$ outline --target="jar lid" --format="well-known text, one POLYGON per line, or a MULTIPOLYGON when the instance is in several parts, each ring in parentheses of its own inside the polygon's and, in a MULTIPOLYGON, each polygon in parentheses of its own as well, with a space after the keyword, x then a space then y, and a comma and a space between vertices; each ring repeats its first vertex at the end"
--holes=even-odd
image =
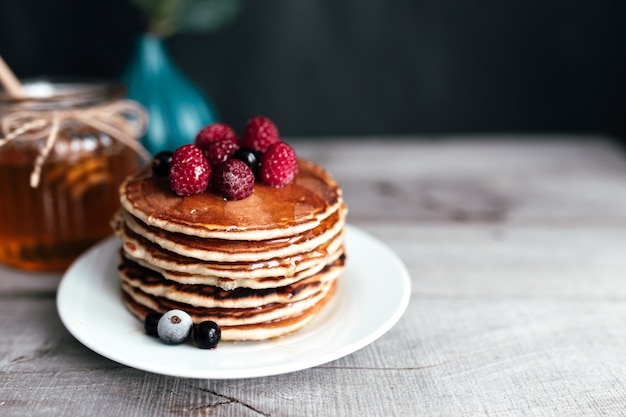
POLYGON ((125 87, 117 82, 87 80, 83 81, 68 81, 39 78, 37 79, 25 80, 22 84, 23 97, 14 97, 10 96, 4 91, 0 92, 0 104, 7 104, 11 105, 20 104, 26 104, 34 102, 41 104, 48 103, 63 106, 63 104, 70 106, 82 105, 87 106, 107 100, 119 99, 125 95, 126 91, 125 87))

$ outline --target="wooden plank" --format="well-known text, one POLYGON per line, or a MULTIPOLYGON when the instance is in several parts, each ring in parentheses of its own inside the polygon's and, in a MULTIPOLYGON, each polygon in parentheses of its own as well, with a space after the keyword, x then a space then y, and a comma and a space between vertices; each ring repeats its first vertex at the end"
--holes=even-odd
POLYGON ((1 323, 12 332, 11 352, 23 348, 20 356, 10 357, 3 343, 0 390, 0 411, 3 416, 23 415, 24 410, 38 410, 41 415, 160 415, 242 415, 318 415, 323 416, 433 415, 496 415, 553 414, 616 415, 625 410, 626 340, 623 336, 626 310, 623 302, 535 299, 507 297, 443 297, 436 299, 414 297, 405 317, 382 339, 354 354, 321 367, 291 374, 247 380, 224 381, 192 380, 159 376, 123 367, 90 352, 62 332, 57 319, 52 319, 53 303, 3 303, 0 311, 3 316, 19 304, 31 314, 20 331, 1 323))
POLYGON ((53 273, 47 272, 43 273, 23 271, 8 267, 0 264, 0 295, 12 295, 35 292, 42 293, 50 293, 55 292, 63 273, 53 273))
POLYGON ((548 223, 552 225, 591 224, 626 226, 626 161, 613 145, 604 141, 589 140, 578 142, 570 141, 520 142, 490 140, 421 142, 399 141, 386 142, 382 141, 334 142, 331 147, 305 143, 295 147, 304 155, 319 162, 329 170, 343 186, 352 221, 382 222, 390 220, 408 222, 480 222, 526 224, 548 223))
POLYGON ((490 224, 422 225, 391 223, 371 225, 365 222, 356 224, 388 245, 399 255, 411 272, 413 292, 420 295, 488 296, 492 297, 503 296, 602 299, 614 300, 626 298, 626 257, 623 252, 626 247, 626 228, 600 227, 554 227, 494 225, 490 224))

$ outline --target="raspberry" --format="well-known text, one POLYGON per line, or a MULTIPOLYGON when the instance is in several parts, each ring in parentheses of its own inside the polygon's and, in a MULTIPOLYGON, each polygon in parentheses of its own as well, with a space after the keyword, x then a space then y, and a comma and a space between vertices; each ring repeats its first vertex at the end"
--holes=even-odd
POLYGON ((227 138, 219 139, 213 142, 208 143, 207 147, 203 150, 204 155, 209 163, 214 166, 229 159, 233 155, 238 148, 239 150, 239 145, 227 138))
POLYGON ((197 133, 194 144, 203 150, 207 149, 210 143, 222 139, 228 139, 236 143, 237 141, 237 136, 234 130, 229 125, 222 123, 213 123, 204 127, 197 133))
POLYGON ((248 121, 241 139, 240 145, 261 152, 265 152, 270 145, 280 141, 280 136, 277 128, 271 120, 262 116, 257 116, 248 121))
POLYGON ((253 191, 255 178, 249 167, 242 161, 235 159, 231 159, 217 166, 214 178, 214 186, 221 197, 230 200, 241 200, 251 195, 253 191))
POLYGON ((284 142, 278 142, 269 146, 262 159, 259 171, 260 180, 266 184, 275 187, 281 187, 290 184, 294 180, 298 170, 298 162, 296 154, 293 148, 284 142))
POLYGON ((200 149, 194 145, 187 144, 177 148, 172 157, 169 176, 170 184, 173 191, 182 196, 187 196, 203 192, 206 188, 209 182, 211 174, 211 167, 200 149))

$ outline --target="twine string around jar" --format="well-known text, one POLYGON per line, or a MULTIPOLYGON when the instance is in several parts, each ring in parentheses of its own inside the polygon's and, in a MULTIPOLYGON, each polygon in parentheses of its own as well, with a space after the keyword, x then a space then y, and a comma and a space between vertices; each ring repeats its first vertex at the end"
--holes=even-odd
POLYGON ((5 145, 17 139, 27 141, 41 140, 45 138, 45 142, 36 159, 30 178, 31 187, 36 188, 39 184, 43 165, 57 140, 59 131, 62 125, 69 122, 82 124, 96 129, 121 142, 136 152, 145 163, 151 159, 149 152, 140 144, 139 139, 145 132, 147 124, 147 115, 142 106, 131 100, 120 100, 115 102, 79 109, 75 109, 44 111, 20 110, 3 116, 0 128, 3 137, 0 137, 0 148, 5 145))

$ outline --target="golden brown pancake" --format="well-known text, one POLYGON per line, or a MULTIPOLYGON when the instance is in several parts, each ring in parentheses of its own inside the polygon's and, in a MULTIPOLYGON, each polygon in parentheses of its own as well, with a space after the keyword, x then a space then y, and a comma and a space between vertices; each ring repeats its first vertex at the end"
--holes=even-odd
POLYGON ((345 208, 341 207, 336 212, 322 221, 318 227, 294 236, 256 241, 250 241, 215 239, 206 238, 200 239, 196 236, 191 236, 180 233, 172 233, 147 225, 123 210, 119 211, 119 221, 124 229, 124 233, 129 234, 129 228, 132 234, 141 236, 168 251, 203 261, 226 262, 246 261, 250 262, 288 256, 313 250, 342 232, 345 225, 345 208))
POLYGON ((218 287, 207 285, 198 285, 180 284, 166 279, 158 273, 126 259, 120 266, 120 274, 123 281, 132 286, 140 289, 145 293, 177 302, 205 308, 253 308, 275 303, 289 304, 308 297, 334 281, 343 264, 343 258, 327 266, 316 274, 287 285, 273 288, 255 289, 241 287, 228 291, 218 287))
POLYGON ((256 182, 253 194, 249 197, 239 201, 226 201, 215 193, 205 192, 185 197, 178 196, 171 191, 168 179, 152 175, 149 168, 139 171, 121 185, 121 204, 128 212, 146 224, 166 231, 207 238, 216 238, 228 240, 262 240, 293 236, 316 227, 326 218, 337 211, 342 202, 342 193, 340 187, 325 170, 312 162, 300 160, 298 173, 294 182, 279 189, 256 182))
POLYGON ((194 283, 214 285, 218 285, 225 289, 233 289, 240 286, 255 288, 262 288, 280 285, 279 279, 288 279, 292 282, 296 276, 303 278, 320 269, 326 264, 333 261, 343 250, 344 231, 310 252, 305 252, 282 258, 273 258, 252 262, 214 262, 195 259, 170 252, 154 244, 146 239, 123 227, 117 232, 123 241, 123 250, 126 257, 144 266, 159 272, 168 278, 181 283, 194 283), (224 281, 227 287, 211 282, 216 278, 224 281), (184 282, 187 278, 197 282, 184 282))
MULTIPOLYGON (((225 290, 234 290, 241 287, 255 289, 274 288, 280 286, 288 285, 317 273, 327 265, 319 262, 309 268, 301 270, 293 274, 276 276, 240 278, 227 278, 222 276, 191 274, 161 268, 146 261, 124 254, 125 257, 143 266, 159 273, 166 279, 180 284, 195 285, 206 285, 219 287, 225 290)), ((332 263, 343 256, 343 245, 338 250, 329 255, 328 262, 332 263)))
MULTIPOLYGON (((265 340, 282 336, 300 329, 310 322, 314 317, 332 298, 336 290, 336 282, 334 282, 327 293, 316 303, 307 309, 298 314, 283 316, 282 318, 258 323, 239 325, 220 325, 221 331, 221 339, 225 341, 260 340, 265 340)), ((124 293, 123 301, 126 306, 138 319, 143 321, 148 313, 156 311, 161 312, 165 309, 159 305, 158 309, 154 309, 138 302, 124 293)), ((219 317, 216 322, 219 323, 219 317)))
POLYGON ((119 268, 122 279, 122 290, 125 297, 154 310, 182 309, 190 314, 196 323, 206 320, 212 320, 225 325, 236 325, 260 323, 299 314, 324 298, 334 285, 337 277, 343 265, 343 258, 337 261, 320 272, 316 278, 300 284, 282 287, 263 292, 237 291, 225 295, 222 289, 202 286, 204 292, 201 297, 194 297, 195 290, 189 286, 177 286, 183 297, 179 300, 160 295, 161 290, 172 289, 176 284, 168 282, 153 271, 147 271, 137 264, 126 262, 119 268), (258 304, 259 297, 268 297, 267 302, 258 304), (146 276, 150 277, 148 286, 143 281, 146 276), (191 293, 193 297, 184 297, 186 291, 191 293), (241 304, 232 302, 237 299, 243 300, 241 304), (292 293, 293 297, 281 297, 292 293), (226 299, 219 299, 222 294, 226 299))

